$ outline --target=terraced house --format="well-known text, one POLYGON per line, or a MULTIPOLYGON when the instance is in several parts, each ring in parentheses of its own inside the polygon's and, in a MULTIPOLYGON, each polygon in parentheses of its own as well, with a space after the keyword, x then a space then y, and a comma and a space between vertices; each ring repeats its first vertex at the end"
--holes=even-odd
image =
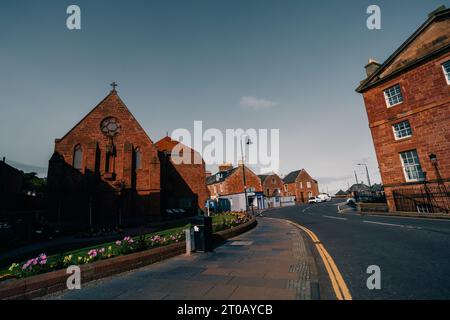
POLYGON ((450 184, 450 9, 441 7, 429 15, 427 19, 382 65, 371 58, 366 66, 367 77, 356 90, 363 95, 377 157, 390 211, 409 211, 425 213, 434 212, 450 213, 449 188, 450 184))
POLYGON ((307 203, 310 197, 316 197, 319 193, 319 189, 317 181, 311 177, 305 169, 295 171, 291 172, 283 178, 284 186, 284 192, 285 196, 295 196, 295 203, 307 203))
POLYGON ((241 164, 233 168, 232 164, 226 164, 219 166, 219 172, 211 176, 207 177, 207 185, 212 199, 227 199, 230 201, 231 211, 245 211, 247 207, 246 203, 254 208, 264 208, 264 195, 260 178, 251 170, 247 167, 241 164), (246 188, 248 194, 245 194, 244 187, 246 188), (244 182, 244 174, 245 176, 245 185, 244 182), (247 200, 246 202, 245 196, 247 196, 247 200))

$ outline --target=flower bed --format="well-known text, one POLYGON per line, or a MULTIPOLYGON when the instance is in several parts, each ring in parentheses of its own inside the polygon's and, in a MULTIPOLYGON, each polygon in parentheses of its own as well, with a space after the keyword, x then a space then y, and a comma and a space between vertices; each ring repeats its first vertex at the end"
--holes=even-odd
MULTIPOLYGON (((178 243, 185 240, 185 235, 182 229, 186 229, 189 225, 183 227, 164 231, 157 234, 150 234, 133 237, 126 236, 122 240, 118 240, 112 243, 108 243, 94 247, 85 248, 59 255, 47 256, 45 252, 22 263, 13 263, 0 279, 0 281, 15 278, 23 278, 66 268, 71 265, 83 265, 98 261, 129 254, 178 243)), ((248 216, 244 216, 237 214, 229 213, 220 215, 213 216, 213 232, 218 232, 236 227, 251 220, 248 216)))

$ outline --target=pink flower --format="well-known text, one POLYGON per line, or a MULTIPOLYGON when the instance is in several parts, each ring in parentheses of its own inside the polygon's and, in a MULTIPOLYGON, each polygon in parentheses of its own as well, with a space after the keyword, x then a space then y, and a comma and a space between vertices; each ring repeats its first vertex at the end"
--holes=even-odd
POLYGON ((45 265, 47 263, 47 259, 43 259, 45 260, 42 260, 38 263, 41 265, 45 265))
POLYGON ((91 258, 95 258, 96 257, 98 253, 97 250, 93 249, 92 251, 91 249, 88 253, 88 254, 91 258))
POLYGON ((46 254, 42 254, 38 257, 42 260, 47 260, 47 258, 46 254))
POLYGON ((119 240, 114 243, 118 246, 122 245, 121 244, 121 241, 119 240))

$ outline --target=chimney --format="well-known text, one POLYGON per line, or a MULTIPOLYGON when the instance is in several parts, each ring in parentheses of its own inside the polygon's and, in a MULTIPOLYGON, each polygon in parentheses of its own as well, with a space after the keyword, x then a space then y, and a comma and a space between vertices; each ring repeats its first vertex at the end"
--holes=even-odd
POLYGON ((368 64, 365 66, 367 77, 371 76, 380 66, 381 64, 377 61, 376 60, 371 58, 370 60, 369 58, 368 64))
POLYGON ((233 167, 234 166, 230 163, 226 163, 219 165, 219 172, 227 171, 232 169, 233 167))
POLYGON ((4 156, 2 160, 3 162, 4 164, 6 162, 6 158, 4 156))

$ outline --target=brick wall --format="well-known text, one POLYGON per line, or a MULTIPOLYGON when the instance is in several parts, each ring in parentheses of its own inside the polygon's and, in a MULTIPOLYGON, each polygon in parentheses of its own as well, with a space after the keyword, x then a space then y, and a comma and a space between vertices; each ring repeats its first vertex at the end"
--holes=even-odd
POLYGON ((284 196, 284 184, 281 178, 276 174, 271 174, 266 177, 262 183, 262 189, 266 197, 272 197, 277 190, 281 191, 280 192, 280 196, 284 196))
POLYGON ((295 196, 296 202, 303 203, 307 203, 309 199, 309 196, 316 197, 319 193, 319 189, 318 184, 305 170, 301 170, 296 179, 295 182, 291 183, 285 184, 285 188, 287 185, 287 192, 285 192, 285 195, 290 196, 295 196))
POLYGON ((206 201, 209 197, 209 191, 206 185, 206 175, 205 164, 199 153, 186 146, 182 145, 183 156, 185 155, 191 160, 181 163, 173 160, 171 155, 174 148, 180 144, 169 137, 166 137, 155 143, 160 152, 162 184, 161 183, 165 208, 182 208, 183 204, 181 200, 188 198, 192 200, 192 210, 196 212, 198 208, 203 209, 206 201), (200 163, 195 163, 196 158, 202 161, 200 163))
MULTIPOLYGON (((217 183, 208 185, 209 193, 210 191, 211 196, 224 195, 236 194, 244 192, 243 175, 243 168, 244 167, 240 166, 222 182, 217 183)), ((261 192, 263 191, 261 182, 260 178, 247 167, 245 167, 245 173, 246 179, 247 189, 252 188, 257 192, 261 192)))
POLYGON ((436 171, 429 158, 430 153, 437 155, 439 172, 444 181, 450 179, 450 88, 444 76, 442 64, 450 59, 450 53, 447 52, 433 59, 399 75, 392 79, 368 90, 363 93, 370 127, 380 169, 382 180, 384 184, 390 210, 396 210, 392 196, 392 192, 403 187, 411 187, 415 183, 407 183, 401 161, 399 153, 411 150, 417 150, 421 166, 429 181, 434 182, 438 177, 436 171), (386 104, 383 91, 396 84, 400 84, 404 100, 402 104, 388 108, 386 104), (409 121, 413 132, 412 137, 399 140, 395 140, 392 125, 405 120, 409 121))
MULTIPOLYGON (((135 218, 156 219, 160 214, 160 164, 156 147, 116 93, 112 91, 106 98, 89 113, 71 130, 63 138, 55 140, 55 153, 50 161, 49 166, 48 178, 51 207, 54 211, 63 211, 63 220, 77 219, 81 216, 85 224, 88 218, 88 212, 92 206, 95 213, 95 218, 98 223, 108 222, 113 223, 119 219, 135 218), (113 139, 116 150, 115 163, 115 179, 109 179, 106 167, 106 149, 110 141, 103 133, 100 128, 101 122, 108 117, 115 117, 121 125, 121 132, 113 139), (74 149, 79 144, 82 149, 82 167, 79 171, 73 168, 74 149), (138 149, 142 155, 141 168, 134 168, 134 153, 138 149), (118 194, 118 182, 124 182, 126 191, 118 194), (92 197, 96 200, 94 204, 88 204, 92 197)), ((114 171, 110 167, 109 172, 114 171)))

